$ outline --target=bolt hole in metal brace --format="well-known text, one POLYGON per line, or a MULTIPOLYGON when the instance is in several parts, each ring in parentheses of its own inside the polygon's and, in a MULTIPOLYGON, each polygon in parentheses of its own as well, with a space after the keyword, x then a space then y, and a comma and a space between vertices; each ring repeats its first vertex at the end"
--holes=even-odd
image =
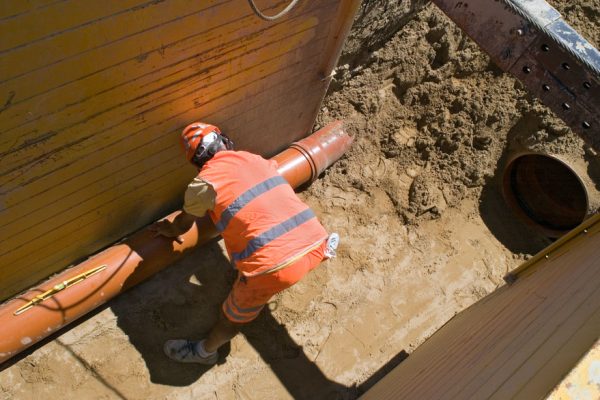
POLYGON ((600 152, 600 52, 562 19, 560 13, 543 0, 432 0, 444 12, 486 52, 499 67, 517 77, 529 90, 548 106, 591 146, 600 152))

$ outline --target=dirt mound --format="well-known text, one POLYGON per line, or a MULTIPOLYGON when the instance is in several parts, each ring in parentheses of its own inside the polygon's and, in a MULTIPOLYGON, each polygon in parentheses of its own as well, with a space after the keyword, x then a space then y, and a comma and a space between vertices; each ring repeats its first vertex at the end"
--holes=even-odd
POLYGON ((352 29, 345 43, 343 53, 340 59, 340 63, 345 65, 348 61, 354 65, 361 64, 364 59, 368 57, 371 52, 381 47, 391 38, 425 6, 428 0, 413 0, 393 2, 386 0, 363 0, 361 4, 353 23, 352 29))
POLYGON ((576 30, 578 30, 584 37, 598 48, 600 44, 600 0, 585 0, 561 2, 555 0, 550 2, 576 30))
MULTIPOLYGON (((584 155, 584 144, 562 121, 530 95, 520 83, 497 68, 460 29, 431 4, 415 17, 391 40, 354 67, 349 63, 339 68, 330 94, 317 121, 317 128, 335 119, 345 119, 357 138, 357 144, 345 164, 335 166, 330 178, 341 186, 353 186, 368 193, 377 187, 384 188, 405 223, 422 218, 436 218, 449 206, 456 206, 466 195, 479 196, 481 187, 492 183, 509 141, 519 140, 532 148, 537 147, 560 153, 584 155), (385 173, 371 174, 365 165, 385 165, 385 173)), ((560 6, 570 19, 583 13, 589 18, 577 21, 585 28, 599 25, 595 17, 599 5, 594 9, 587 1, 580 5, 560 6)), ((347 57, 362 53, 350 42, 347 57)), ((412 12, 417 2, 410 2, 406 12, 412 12)), ((362 50, 371 48, 371 41, 366 41, 362 50)), ((373 9, 363 5, 363 13, 373 9)), ((376 20, 375 14, 366 20, 376 20)))

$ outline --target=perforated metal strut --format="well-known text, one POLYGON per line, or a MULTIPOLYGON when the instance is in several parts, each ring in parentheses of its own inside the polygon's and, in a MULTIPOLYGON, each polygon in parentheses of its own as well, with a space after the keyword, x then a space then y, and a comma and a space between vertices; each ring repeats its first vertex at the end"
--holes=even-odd
POLYGON ((515 76, 535 95, 548 106, 591 146, 600 152, 600 52, 562 19, 560 13, 543 0, 432 0, 445 13, 485 51, 499 67, 515 76))

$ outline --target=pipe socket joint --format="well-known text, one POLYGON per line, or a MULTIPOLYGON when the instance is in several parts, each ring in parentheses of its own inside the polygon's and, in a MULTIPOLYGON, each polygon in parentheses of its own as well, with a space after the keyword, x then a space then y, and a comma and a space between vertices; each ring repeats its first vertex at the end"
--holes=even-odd
POLYGON ((514 152, 509 158, 504 168, 502 178, 502 190, 505 201, 518 218, 537 231, 551 238, 557 238, 576 227, 600 208, 600 192, 590 175, 590 166, 582 158, 566 155, 561 155, 525 150, 514 152))

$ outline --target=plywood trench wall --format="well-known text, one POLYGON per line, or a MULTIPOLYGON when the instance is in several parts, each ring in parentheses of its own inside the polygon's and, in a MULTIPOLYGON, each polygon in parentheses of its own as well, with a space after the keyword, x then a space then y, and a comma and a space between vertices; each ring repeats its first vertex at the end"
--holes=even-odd
MULTIPOLYGON (((0 301, 155 220, 179 206, 185 185, 196 171, 184 161, 178 145, 178 133, 187 124, 198 119, 216 124, 232 137, 238 147, 268 156, 309 133, 341 45, 358 2, 353 0, 302 1, 287 17, 272 23, 256 18, 245 0, 197 1, 180 0, 38 1, 7 0, 0 5, 0 301)), ((256 3, 271 15, 283 8, 287 1, 262 0, 256 3)))
POLYGON ((501 287, 454 317, 400 364, 362 396, 360 400, 411 399, 544 399, 561 381, 598 340, 600 322, 600 214, 586 221, 587 229, 579 228, 573 238, 550 250, 543 250, 512 284, 501 287))

